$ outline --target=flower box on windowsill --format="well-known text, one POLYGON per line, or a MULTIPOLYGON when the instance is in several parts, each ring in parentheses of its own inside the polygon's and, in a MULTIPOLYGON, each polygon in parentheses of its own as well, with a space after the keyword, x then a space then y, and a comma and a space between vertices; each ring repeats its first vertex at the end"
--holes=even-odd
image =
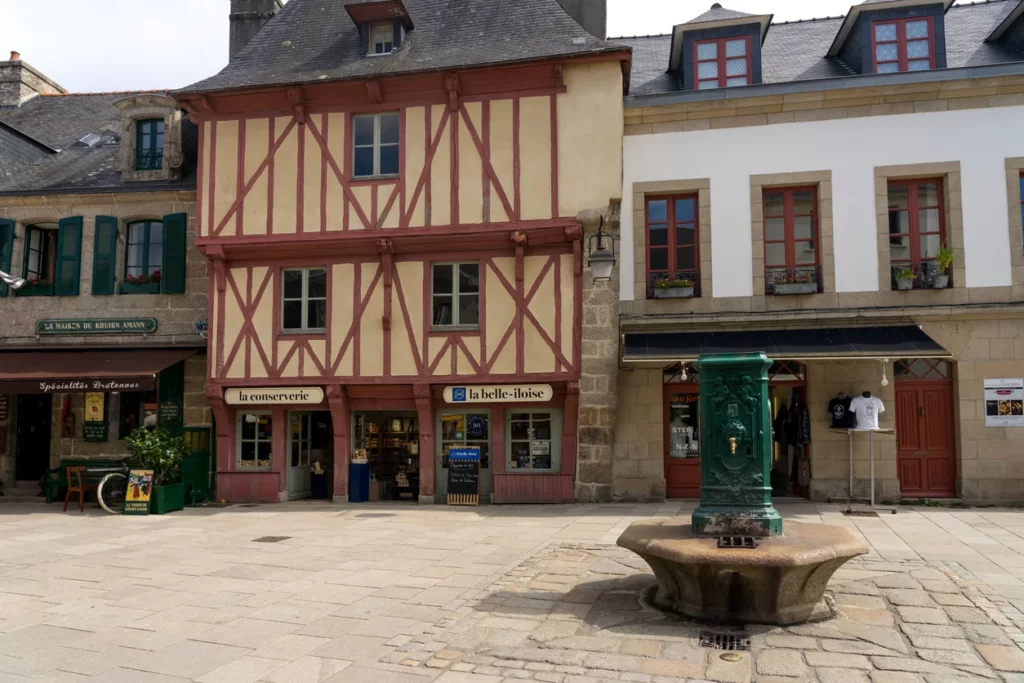
POLYGON ((658 299, 664 299, 693 298, 695 293, 695 288, 691 286, 689 287, 671 287, 661 288, 655 287, 653 290, 653 298, 658 299))
POLYGON ((142 283, 122 282, 119 286, 119 294, 159 294, 161 290, 161 284, 158 280, 153 282, 142 283))
POLYGON ((801 295, 814 294, 818 293, 818 286, 816 282, 795 282, 791 283, 778 283, 773 286, 773 295, 801 295))
POLYGON ((46 282, 28 282, 16 291, 17 296, 54 296, 54 284, 46 282))
POLYGON ((896 280, 896 286, 897 291, 909 291, 914 289, 915 278, 902 278, 896 280))
POLYGON ((949 274, 937 274, 932 276, 932 279, 930 284, 932 289, 945 289, 949 287, 949 274))

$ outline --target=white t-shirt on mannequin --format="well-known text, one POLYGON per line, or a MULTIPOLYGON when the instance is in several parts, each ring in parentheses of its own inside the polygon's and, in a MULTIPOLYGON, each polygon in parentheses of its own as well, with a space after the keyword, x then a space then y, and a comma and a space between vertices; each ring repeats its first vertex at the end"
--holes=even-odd
POLYGON ((868 397, 858 396, 851 401, 850 410, 856 414, 858 430, 879 430, 879 415, 885 411, 885 407, 881 400, 874 396, 868 397))

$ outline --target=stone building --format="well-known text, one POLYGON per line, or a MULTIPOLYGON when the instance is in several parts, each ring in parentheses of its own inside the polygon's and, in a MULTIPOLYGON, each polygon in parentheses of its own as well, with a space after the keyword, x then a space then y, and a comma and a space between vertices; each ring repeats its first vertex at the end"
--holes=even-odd
POLYGON ((777 362, 771 374, 776 451, 771 485, 777 494, 829 500, 961 499, 972 504, 1024 502, 1024 248, 1021 211, 1024 198, 1024 3, 1014 0, 955 5, 949 0, 872 0, 853 6, 847 16, 786 23, 717 6, 663 36, 616 39, 634 50, 629 93, 625 103, 624 171, 617 312, 599 306, 585 315, 585 329, 602 334, 605 321, 621 333, 621 344, 584 338, 595 367, 619 364, 614 426, 601 414, 591 413, 596 444, 587 457, 581 451, 578 490, 598 499, 643 500, 696 496, 701 475, 696 357, 707 352, 764 351, 777 362))
POLYGON ((10 61, 0 62, 0 269, 13 282, 26 280, 20 288, 0 283, 0 477, 7 494, 35 495, 40 477, 62 459, 102 458, 126 454, 122 437, 138 425, 159 425, 175 432, 212 423, 205 395, 206 264, 195 248, 196 130, 173 100, 161 92, 71 94, 12 52, 10 61))

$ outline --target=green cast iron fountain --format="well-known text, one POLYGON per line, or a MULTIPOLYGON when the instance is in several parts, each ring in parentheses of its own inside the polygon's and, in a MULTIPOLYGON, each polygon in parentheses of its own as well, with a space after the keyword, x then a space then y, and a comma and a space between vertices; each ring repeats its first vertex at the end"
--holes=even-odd
POLYGON ((784 534, 782 519, 771 503, 771 421, 767 375, 771 362, 764 353, 704 356, 696 363, 700 379, 701 504, 692 515, 692 525, 678 519, 657 519, 634 523, 618 538, 618 544, 639 554, 651 567, 659 583, 654 602, 662 608, 705 620, 729 623, 762 623, 786 625, 831 616, 822 599, 828 582, 836 570, 849 559, 868 552, 868 548, 845 528, 818 524, 787 524, 784 534))

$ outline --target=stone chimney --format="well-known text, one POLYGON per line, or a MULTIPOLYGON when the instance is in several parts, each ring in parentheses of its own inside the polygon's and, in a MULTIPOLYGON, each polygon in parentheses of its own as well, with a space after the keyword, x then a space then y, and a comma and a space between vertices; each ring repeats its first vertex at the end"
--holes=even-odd
POLYGON ((233 60, 238 53, 242 50, 259 31, 283 6, 282 0, 231 0, 231 8, 229 17, 230 25, 229 60, 233 60))
POLYGON ((11 107, 18 107, 38 95, 44 93, 66 93, 65 89, 25 62, 21 60, 21 55, 16 51, 11 51, 10 60, 6 61, 0 61, 0 108, 11 107))
POLYGON ((607 0, 557 0, 563 9, 583 28, 593 36, 602 39, 607 39, 607 0))

